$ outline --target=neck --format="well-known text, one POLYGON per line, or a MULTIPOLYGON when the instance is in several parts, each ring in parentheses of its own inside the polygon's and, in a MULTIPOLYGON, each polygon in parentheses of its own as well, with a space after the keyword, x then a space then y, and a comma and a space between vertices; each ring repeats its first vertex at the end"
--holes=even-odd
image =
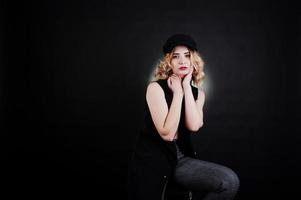
POLYGON ((185 76, 186 75, 178 75, 182 80, 185 76))

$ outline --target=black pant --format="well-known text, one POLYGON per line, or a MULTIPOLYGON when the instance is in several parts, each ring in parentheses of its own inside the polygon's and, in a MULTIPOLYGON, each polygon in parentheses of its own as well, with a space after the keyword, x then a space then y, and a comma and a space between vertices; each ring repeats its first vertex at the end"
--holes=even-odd
POLYGON ((178 163, 175 170, 174 178, 176 182, 184 187, 193 191, 206 191, 209 193, 205 196, 204 200, 230 200, 234 199, 239 187, 239 179, 235 172, 233 172, 230 168, 210 162, 192 158, 184 156, 176 144, 178 155, 178 163))

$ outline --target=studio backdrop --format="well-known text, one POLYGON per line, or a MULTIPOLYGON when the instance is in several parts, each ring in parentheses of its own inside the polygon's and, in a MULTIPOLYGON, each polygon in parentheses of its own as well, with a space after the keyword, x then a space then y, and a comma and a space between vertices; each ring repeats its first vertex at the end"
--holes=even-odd
POLYGON ((3 182, 7 193, 13 196, 22 194, 23 197, 42 197, 62 195, 68 197, 92 195, 101 200, 108 194, 113 200, 126 198, 127 164, 136 137, 143 125, 145 96, 145 89, 151 79, 155 65, 163 55, 162 46, 168 36, 175 33, 187 33, 195 38, 201 55, 205 62, 205 80, 203 86, 206 96, 204 108, 204 125, 197 134, 192 136, 194 146, 202 159, 230 166, 240 177, 241 185, 236 199, 272 199, 277 196, 287 199, 299 191, 293 180, 299 179, 300 147, 300 60, 300 8, 287 2, 245 1, 117 1, 28 1, 18 4, 12 1, 1 1, 1 61, 1 132, 3 136, 2 164, 5 168, 3 182))

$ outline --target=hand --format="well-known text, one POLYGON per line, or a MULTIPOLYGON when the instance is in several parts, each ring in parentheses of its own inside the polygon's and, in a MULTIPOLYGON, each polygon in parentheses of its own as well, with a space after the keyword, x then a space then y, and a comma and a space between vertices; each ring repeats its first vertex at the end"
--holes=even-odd
POLYGON ((183 79, 182 83, 183 87, 190 86, 190 84, 192 76, 193 68, 183 79))
POLYGON ((167 81, 169 87, 175 95, 176 94, 183 95, 183 90, 182 86, 181 79, 180 77, 174 74, 170 76, 167 81))

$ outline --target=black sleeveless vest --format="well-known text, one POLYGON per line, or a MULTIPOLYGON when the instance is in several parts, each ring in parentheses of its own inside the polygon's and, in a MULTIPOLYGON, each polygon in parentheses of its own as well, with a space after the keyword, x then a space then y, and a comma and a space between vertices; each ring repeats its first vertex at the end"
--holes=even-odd
MULTIPOLYGON (((190 139, 190 137, 191 131, 188 130, 185 125, 185 100, 183 96, 181 115, 181 116, 178 129, 179 134, 178 135, 177 144, 182 152, 187 156, 194 156, 194 151, 191 144, 190 139)), ((144 121, 144 125, 143 129, 141 133, 144 134, 149 134, 149 137, 151 137, 155 140, 163 140, 157 132, 157 131, 153 122, 151 116, 146 100, 145 99, 144 108, 145 112, 144 121)), ((169 109, 172 101, 173 95, 173 94, 169 87, 168 88, 167 79, 160 79, 156 81, 162 88, 164 92, 166 101, 168 105, 169 109)), ((191 85, 192 90, 195 101, 196 100, 198 96, 198 88, 195 87, 191 85)), ((169 147, 171 151, 172 151, 174 156, 176 155, 176 150, 172 144, 173 147, 169 147)), ((166 144, 166 146, 170 146, 169 142, 164 141, 166 144)))
MULTIPOLYGON (((132 154, 130 158, 129 169, 129 177, 128 181, 129 199, 133 200, 140 199, 148 200, 149 199, 154 200, 159 199, 163 199, 164 192, 168 181, 172 175, 177 162, 177 150, 174 141, 167 141, 163 140, 157 131, 151 117, 151 115, 145 97, 144 108, 145 112, 144 121, 144 125, 135 142, 135 146, 132 154)), ((183 96, 180 122, 179 123, 177 144, 182 153, 186 156, 195 157, 195 152, 191 143, 190 138, 191 132, 185 126, 185 100, 183 96)), ((169 109, 172 101, 173 95, 167 83, 167 79, 160 79, 156 81, 162 88, 164 92, 166 101, 169 109)), ((198 89, 192 85, 191 86, 194 98, 196 101, 198 94, 198 89)))

